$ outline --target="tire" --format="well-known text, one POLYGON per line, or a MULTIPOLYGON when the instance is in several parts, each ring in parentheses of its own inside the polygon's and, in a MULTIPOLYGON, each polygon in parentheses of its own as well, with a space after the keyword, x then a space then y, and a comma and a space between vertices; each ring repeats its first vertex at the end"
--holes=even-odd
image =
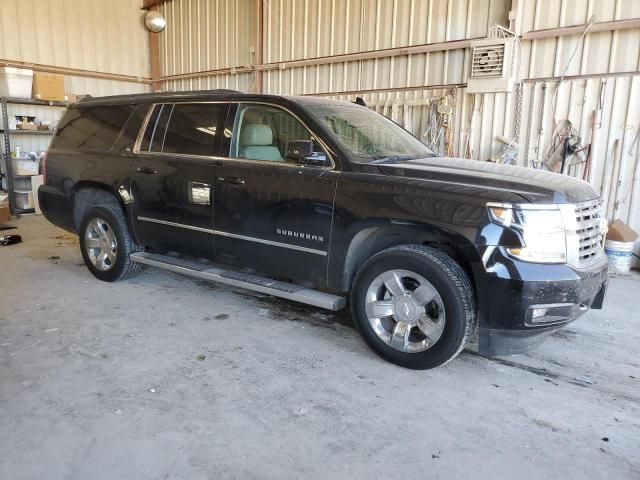
POLYGON ((356 276, 351 293, 351 310, 357 328, 366 342, 378 355, 392 363, 411 369, 430 369, 446 364, 461 352, 473 334, 476 324, 476 312, 474 292, 469 277, 457 263, 442 251, 422 245, 403 245, 384 250, 367 260, 356 276))
POLYGON ((88 268, 95 277, 103 281, 112 282, 134 276, 141 270, 141 265, 130 260, 129 254, 143 250, 140 246, 136 244, 129 233, 125 217, 120 206, 115 204, 106 204, 92 207, 83 218, 79 232, 80 246, 84 261, 88 268), (100 257, 99 252, 105 252, 106 257, 100 257), (96 229, 100 229, 102 233, 98 233, 96 229), (98 260, 99 256, 103 261, 98 260))

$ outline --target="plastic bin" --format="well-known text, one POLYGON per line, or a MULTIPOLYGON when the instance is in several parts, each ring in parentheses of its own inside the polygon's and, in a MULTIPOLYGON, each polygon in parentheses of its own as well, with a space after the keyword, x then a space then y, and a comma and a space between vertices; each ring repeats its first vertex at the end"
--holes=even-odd
POLYGON ((17 175, 21 176, 23 175, 30 176, 39 175, 39 168, 40 160, 36 159, 35 161, 30 159, 26 157, 20 157, 18 158, 11 158, 12 164, 12 171, 13 175, 17 175))
POLYGON ((32 191, 15 191, 15 204, 16 208, 24 210, 30 209, 34 209, 34 199, 32 191))
POLYGON ((31 186, 33 195, 33 199, 35 211, 35 213, 40 214, 42 213, 39 205, 38 196, 38 190, 41 185, 43 185, 44 181, 43 175, 39 175, 31 177, 31 186))
POLYGON ((10 97, 27 99, 31 98, 33 78, 33 71, 28 69, 22 69, 11 67, 0 67, 0 96, 5 97, 10 97))
POLYGON ((20 176, 18 177, 14 177, 13 182, 13 187, 15 191, 25 191, 32 190, 32 177, 24 176, 20 176))

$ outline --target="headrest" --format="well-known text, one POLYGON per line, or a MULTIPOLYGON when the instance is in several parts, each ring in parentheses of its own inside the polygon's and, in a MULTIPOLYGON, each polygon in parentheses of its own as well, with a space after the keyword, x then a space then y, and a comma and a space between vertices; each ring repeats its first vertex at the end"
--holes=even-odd
POLYGON ((273 140, 272 131, 268 125, 262 124, 243 124, 240 139, 241 146, 263 146, 272 145, 273 140))

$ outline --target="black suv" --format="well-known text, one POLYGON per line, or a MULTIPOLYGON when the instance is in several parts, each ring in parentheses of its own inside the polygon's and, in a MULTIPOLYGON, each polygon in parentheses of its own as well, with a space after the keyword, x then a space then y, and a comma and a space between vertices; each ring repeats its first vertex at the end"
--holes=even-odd
POLYGON ((362 105, 317 98, 243 94, 227 90, 87 98, 67 108, 44 162, 45 184, 39 189, 39 201, 47 220, 78 235, 86 266, 99 280, 114 281, 137 273, 142 263, 242 287, 338 311, 349 301, 355 325, 371 348, 389 361, 411 368, 433 368, 453 359, 476 333, 480 354, 497 355, 522 351, 591 308, 601 308, 607 284, 607 266, 601 243, 606 229, 597 193, 586 183, 566 176, 531 169, 437 156, 403 128, 362 105))

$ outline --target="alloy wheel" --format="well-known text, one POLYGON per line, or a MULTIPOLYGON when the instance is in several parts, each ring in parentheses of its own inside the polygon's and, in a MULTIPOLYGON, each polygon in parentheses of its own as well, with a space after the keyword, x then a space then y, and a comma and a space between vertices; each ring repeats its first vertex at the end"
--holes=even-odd
POLYGON ((110 270, 116 262, 118 245, 115 233, 107 221, 101 218, 93 218, 87 225, 85 232, 85 246, 86 252, 93 266, 99 270, 104 271, 110 270))
POLYGON ((365 301, 366 314, 371 327, 379 338, 390 347, 403 352, 416 353, 424 351, 432 347, 443 334, 445 323, 445 309, 441 296, 432 284, 421 275, 407 270, 390 270, 379 275, 372 281, 367 290, 365 301))

